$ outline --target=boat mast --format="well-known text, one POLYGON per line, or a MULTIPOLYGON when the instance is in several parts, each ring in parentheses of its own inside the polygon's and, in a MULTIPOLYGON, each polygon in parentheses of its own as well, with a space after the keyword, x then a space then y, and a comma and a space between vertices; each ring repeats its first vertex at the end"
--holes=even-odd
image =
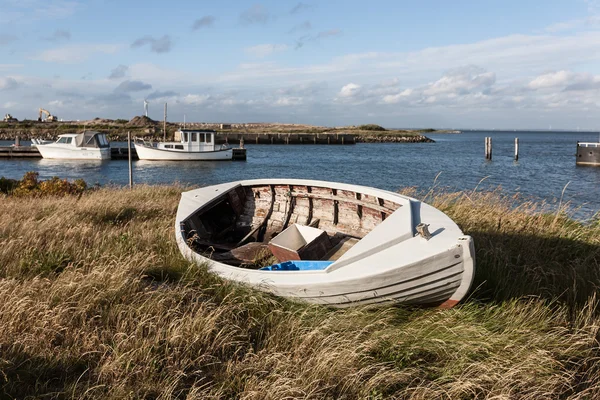
POLYGON ((163 141, 166 141, 166 129, 167 111, 167 103, 165 103, 164 108, 164 114, 163 131, 163 141))

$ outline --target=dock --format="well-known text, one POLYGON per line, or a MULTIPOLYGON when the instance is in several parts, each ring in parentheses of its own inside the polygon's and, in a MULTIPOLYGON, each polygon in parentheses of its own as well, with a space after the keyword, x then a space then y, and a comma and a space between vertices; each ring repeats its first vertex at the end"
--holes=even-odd
POLYGON ((577 142, 577 146, 576 165, 600 166, 600 142, 577 142))
MULTIPOLYGON (((26 146, 0 146, 0 159, 13 158, 43 158, 36 147, 26 146)), ((127 147, 111 147, 111 160, 127 160, 128 156, 127 147)), ((233 161, 245 161, 247 157, 245 148, 233 148, 233 161)), ((135 148, 131 148, 132 160, 139 160, 135 148)))

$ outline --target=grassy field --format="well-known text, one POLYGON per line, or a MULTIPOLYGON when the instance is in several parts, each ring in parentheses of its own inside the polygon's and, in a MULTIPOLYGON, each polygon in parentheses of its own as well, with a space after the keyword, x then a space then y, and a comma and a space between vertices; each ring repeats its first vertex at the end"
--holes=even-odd
POLYGON ((568 219, 563 212, 549 214, 538 205, 503 196, 501 192, 428 194, 426 200, 449 214, 475 241, 477 256, 476 280, 470 298, 452 310, 420 309, 392 306, 338 310, 294 303, 223 281, 183 259, 174 242, 174 218, 181 188, 173 186, 139 186, 132 190, 106 188, 67 197, 4 196, 0 198, 0 398, 219 399, 459 399, 482 398, 505 399, 588 399, 600 397, 600 318, 596 296, 600 282, 600 222, 583 225, 568 219))

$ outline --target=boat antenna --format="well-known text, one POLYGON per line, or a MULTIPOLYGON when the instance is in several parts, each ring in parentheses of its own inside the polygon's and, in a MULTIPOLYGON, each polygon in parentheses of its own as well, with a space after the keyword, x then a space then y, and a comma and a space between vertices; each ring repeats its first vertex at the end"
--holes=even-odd
POLYGON ((186 121, 186 115, 184 114, 184 115, 183 129, 185 129, 186 121))

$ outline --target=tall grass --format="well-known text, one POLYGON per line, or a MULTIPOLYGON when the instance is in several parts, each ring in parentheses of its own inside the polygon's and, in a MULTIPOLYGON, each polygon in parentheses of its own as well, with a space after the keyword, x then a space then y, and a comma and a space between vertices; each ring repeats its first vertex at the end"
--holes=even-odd
POLYGON ((467 301, 452 310, 418 309, 391 306, 337 310, 290 302, 222 280, 183 259, 174 244, 173 223, 181 187, 140 186, 131 191, 107 188, 67 197, 0 197, 0 398, 99 398, 276 399, 493 398, 497 399, 596 398, 600 393, 597 301, 600 224, 581 225, 562 214, 549 214, 538 205, 504 197, 501 193, 429 194, 429 200, 453 217, 476 240, 477 268, 475 288, 467 301))

